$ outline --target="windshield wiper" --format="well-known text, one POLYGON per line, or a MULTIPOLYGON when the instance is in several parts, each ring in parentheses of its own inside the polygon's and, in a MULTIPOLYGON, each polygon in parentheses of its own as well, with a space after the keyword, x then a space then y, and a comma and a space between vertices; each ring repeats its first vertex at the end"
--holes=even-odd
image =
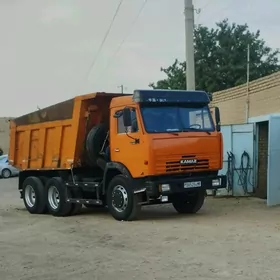
POLYGON ((186 132, 195 131, 200 132, 204 132, 208 134, 209 135, 210 135, 212 134, 208 131, 202 130, 198 128, 188 127, 190 128, 183 128, 183 130, 181 131, 186 132))
POLYGON ((179 129, 167 129, 166 132, 173 135, 177 135, 176 136, 180 134, 177 132, 180 132, 179 129))

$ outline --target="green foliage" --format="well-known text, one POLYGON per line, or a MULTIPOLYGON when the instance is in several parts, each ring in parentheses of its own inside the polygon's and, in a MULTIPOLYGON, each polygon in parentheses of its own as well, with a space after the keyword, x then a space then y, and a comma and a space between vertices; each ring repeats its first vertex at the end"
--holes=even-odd
MULTIPOLYGON (((255 33, 250 32, 247 24, 241 25, 235 23, 229 24, 228 18, 216 24, 216 29, 210 29, 204 26, 199 25, 195 28, 194 35, 195 58, 196 88, 210 92, 214 92, 226 89, 246 83, 247 77, 247 57, 248 43, 250 47, 250 80, 254 80, 276 72, 280 70, 279 59, 278 61, 279 50, 273 50, 267 46, 264 40, 260 38, 260 30, 255 33)), ((160 70, 166 74, 166 78, 155 83, 151 83, 149 86, 155 89, 186 89, 186 83, 185 72, 187 63, 176 60, 173 64, 166 68, 160 70)))

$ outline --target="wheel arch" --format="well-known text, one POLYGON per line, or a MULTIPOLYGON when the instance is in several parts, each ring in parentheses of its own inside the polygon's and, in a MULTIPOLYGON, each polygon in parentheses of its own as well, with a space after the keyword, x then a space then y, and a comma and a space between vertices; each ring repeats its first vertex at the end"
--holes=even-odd
POLYGON ((59 177, 63 178, 69 175, 70 171, 68 169, 64 170, 53 170, 48 169, 44 170, 24 170, 20 171, 19 175, 18 186, 18 190, 22 190, 22 185, 26 178, 31 177, 45 177, 49 178, 54 177, 59 177))
POLYGON ((119 175, 123 175, 128 178, 130 179, 134 179, 133 178, 128 168, 123 164, 119 162, 108 162, 106 165, 104 172, 103 178, 103 182, 102 193, 106 195, 106 191, 110 182, 115 176, 119 175))

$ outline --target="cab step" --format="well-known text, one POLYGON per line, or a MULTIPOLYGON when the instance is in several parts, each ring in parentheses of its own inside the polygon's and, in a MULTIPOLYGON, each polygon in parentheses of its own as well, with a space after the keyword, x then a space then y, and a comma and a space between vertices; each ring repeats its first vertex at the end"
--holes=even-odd
POLYGON ((76 198, 78 199, 73 198, 69 198, 65 200, 69 203, 84 204, 99 205, 103 205, 103 204, 102 200, 98 199, 86 199, 76 198))
POLYGON ((79 188, 85 191, 92 192, 97 192, 95 191, 101 187, 101 182, 95 181, 84 181, 82 182, 66 182, 65 185, 70 188, 79 188))

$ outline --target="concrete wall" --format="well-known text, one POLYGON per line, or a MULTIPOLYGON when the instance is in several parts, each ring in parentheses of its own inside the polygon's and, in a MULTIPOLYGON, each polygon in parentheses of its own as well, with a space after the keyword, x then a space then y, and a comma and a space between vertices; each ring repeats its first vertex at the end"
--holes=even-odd
POLYGON ((0 146, 4 151, 4 153, 7 153, 9 148, 9 118, 6 118, 0 117, 0 146))
MULTIPOLYGON (((267 114, 280 112, 280 72, 276 73, 257 80, 250 82, 249 87, 249 117, 254 117, 267 114)), ((245 84, 243 85, 226 90, 214 93, 213 98, 212 105, 220 107, 221 115, 221 122, 223 125, 228 124, 240 124, 246 122, 246 109, 247 89, 247 85, 245 84)))

